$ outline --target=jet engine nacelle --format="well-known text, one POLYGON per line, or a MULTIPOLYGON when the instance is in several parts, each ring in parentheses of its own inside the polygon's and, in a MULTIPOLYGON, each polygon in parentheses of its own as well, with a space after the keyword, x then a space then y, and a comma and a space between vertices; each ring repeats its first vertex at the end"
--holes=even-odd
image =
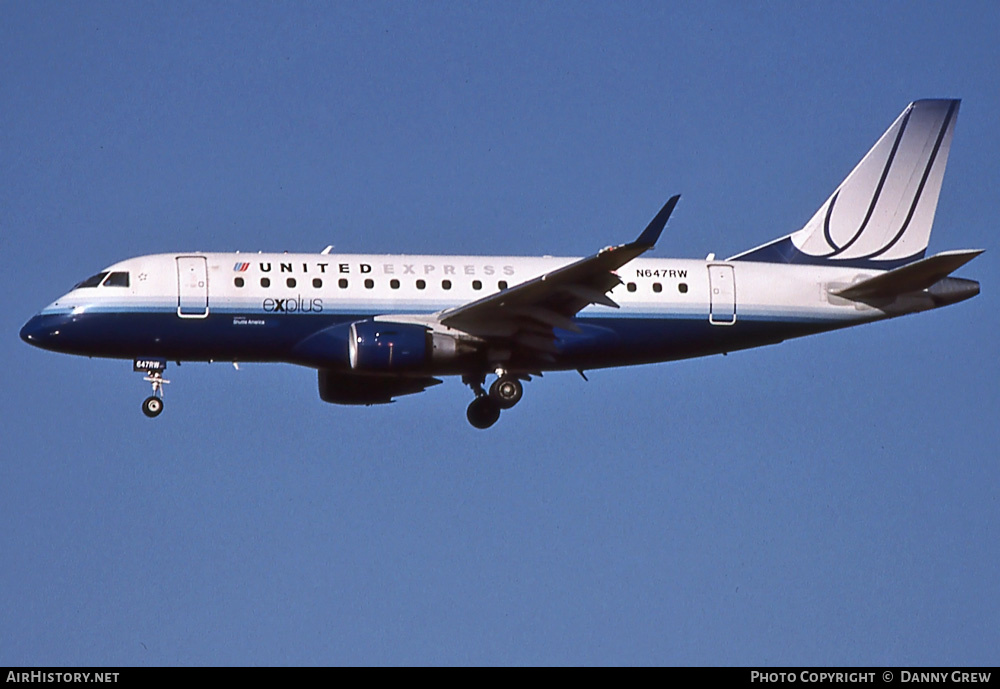
POLYGON ((433 332, 423 325, 383 321, 361 321, 350 324, 349 361, 352 369, 362 371, 394 371, 418 368, 432 362, 446 361, 455 358, 459 352, 459 344, 453 337, 433 332))
POLYGON ((374 405, 392 403, 396 397, 422 392, 427 388, 442 383, 440 379, 429 377, 410 377, 347 373, 341 371, 325 370, 320 369, 318 373, 319 395, 324 402, 346 405, 374 405))

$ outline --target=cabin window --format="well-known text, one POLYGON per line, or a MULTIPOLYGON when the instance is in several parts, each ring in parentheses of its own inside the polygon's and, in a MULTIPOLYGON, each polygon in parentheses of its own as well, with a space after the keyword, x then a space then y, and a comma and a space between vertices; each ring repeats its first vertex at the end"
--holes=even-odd
POLYGON ((688 286, 687 284, 682 282, 683 283, 679 283, 678 288, 679 292, 683 294, 688 292, 688 286))
POLYGON ((475 280, 472 282, 472 286, 474 290, 481 290, 482 288, 482 282, 479 280, 475 280))
POLYGON ((342 278, 338 280, 338 284, 341 289, 345 289, 347 288, 349 283, 347 279, 342 278))
POLYGON ((654 282, 652 286, 653 291, 654 293, 658 293, 662 292, 662 287, 661 283, 655 282, 654 282))
POLYGON ((446 279, 442 281, 442 288, 445 290, 450 290, 452 285, 451 281, 446 279))
POLYGON ((508 285, 507 281, 502 280, 498 282, 498 289, 502 291, 508 289, 508 285))
POLYGON ((235 277, 234 282, 235 286, 239 288, 245 287, 244 286, 245 282, 243 277, 235 277))
POLYGON ((400 283, 398 279, 392 279, 390 282, 390 287, 393 289, 397 289, 400 287, 400 283))
POLYGON ((109 274, 102 286, 119 287, 129 287, 129 272, 117 271, 109 274))
POLYGON ((637 288, 636 284, 634 282, 631 282, 627 283, 627 290, 630 292, 635 292, 637 288))
POLYGON ((321 288, 323 284, 321 279, 319 278, 314 278, 312 281, 312 286, 317 289, 321 288))
POLYGON ((369 278, 370 279, 365 279, 364 284, 365 288, 370 289, 374 288, 374 280, 369 278))
POLYGON ((262 277, 260 281, 261 286, 265 288, 270 287, 270 279, 266 277, 262 277))
POLYGON ((297 279, 290 277, 286 279, 286 283, 287 287, 292 288, 296 287, 296 280, 297 279))
POLYGON ((108 272, 102 272, 77 284, 75 288, 84 288, 97 287, 104 279, 108 274, 108 272))
POLYGON ((417 289, 421 290, 425 289, 426 285, 426 284, 425 280, 421 279, 416 280, 416 285, 417 289))

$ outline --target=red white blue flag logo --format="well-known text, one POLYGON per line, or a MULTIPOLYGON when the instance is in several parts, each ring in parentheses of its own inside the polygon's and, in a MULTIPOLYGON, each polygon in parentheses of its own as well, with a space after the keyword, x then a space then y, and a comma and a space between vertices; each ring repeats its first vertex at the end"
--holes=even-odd
POLYGON ((248 270, 249 266, 249 262, 237 262, 234 267, 234 271, 239 272, 244 272, 248 270))

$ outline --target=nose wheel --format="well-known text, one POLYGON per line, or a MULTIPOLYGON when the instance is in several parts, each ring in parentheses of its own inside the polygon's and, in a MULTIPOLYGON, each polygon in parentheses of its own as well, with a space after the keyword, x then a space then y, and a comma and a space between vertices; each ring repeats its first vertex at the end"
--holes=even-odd
POLYGON ((154 418, 162 412, 163 408, 163 402, 161 398, 154 396, 150 396, 143 401, 142 406, 142 410, 145 415, 150 418, 154 418))

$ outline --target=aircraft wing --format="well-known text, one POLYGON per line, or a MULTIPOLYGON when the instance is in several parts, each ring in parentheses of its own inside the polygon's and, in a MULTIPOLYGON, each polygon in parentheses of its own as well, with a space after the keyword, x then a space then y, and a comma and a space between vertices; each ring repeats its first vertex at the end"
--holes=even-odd
POLYGON ((486 339, 505 338, 514 346, 542 359, 551 359, 556 350, 554 343, 554 329, 558 328, 574 332, 581 332, 572 318, 582 309, 592 304, 619 307, 606 293, 622 282, 614 271, 654 246, 679 199, 678 195, 669 199, 637 239, 630 243, 603 249, 595 254, 498 293, 467 304, 440 312, 437 319, 444 325, 486 339))

